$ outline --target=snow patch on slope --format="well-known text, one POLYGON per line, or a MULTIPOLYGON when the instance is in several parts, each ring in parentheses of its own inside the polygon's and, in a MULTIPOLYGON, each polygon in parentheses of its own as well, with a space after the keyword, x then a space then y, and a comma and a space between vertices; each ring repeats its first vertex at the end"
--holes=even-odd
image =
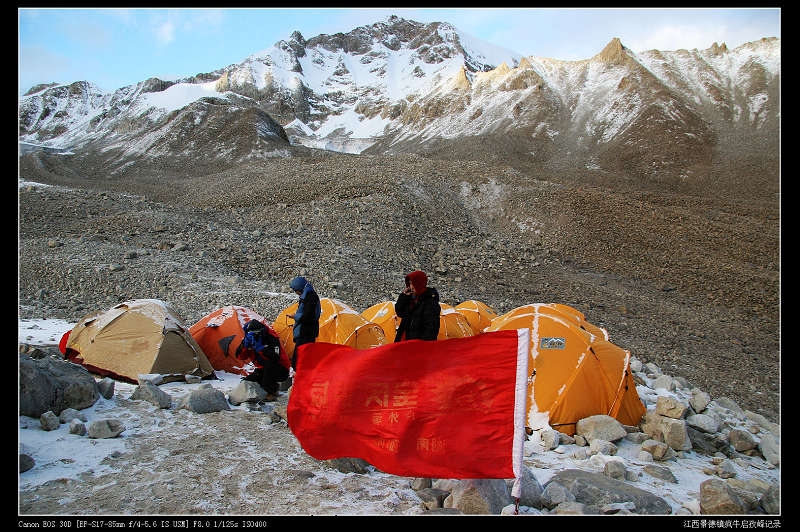
POLYGON ((212 97, 227 98, 230 93, 222 93, 217 91, 216 86, 216 82, 206 82, 208 83, 196 84, 182 83, 171 86, 165 90, 160 92, 143 93, 140 98, 140 105, 144 108, 154 107, 165 111, 168 113, 182 108, 204 97, 212 97))

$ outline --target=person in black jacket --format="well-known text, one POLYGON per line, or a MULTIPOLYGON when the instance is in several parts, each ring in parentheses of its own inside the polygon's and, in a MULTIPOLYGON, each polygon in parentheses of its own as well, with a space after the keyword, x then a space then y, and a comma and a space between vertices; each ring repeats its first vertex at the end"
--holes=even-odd
POLYGON ((287 316, 295 321, 293 328, 294 351, 291 358, 291 368, 296 371, 297 355, 297 348, 301 345, 315 342, 319 334, 319 321, 321 314, 320 299, 313 286, 305 277, 297 276, 290 283, 290 288, 299 296, 298 307, 294 314, 287 316))
POLYGON ((436 288, 427 286, 428 278, 424 271, 417 270, 405 275, 405 281, 406 287, 399 295, 395 305, 395 312, 401 320, 396 333, 395 342, 414 339, 431 340, 436 340, 439 332, 441 308, 439 302, 439 295, 436 288))

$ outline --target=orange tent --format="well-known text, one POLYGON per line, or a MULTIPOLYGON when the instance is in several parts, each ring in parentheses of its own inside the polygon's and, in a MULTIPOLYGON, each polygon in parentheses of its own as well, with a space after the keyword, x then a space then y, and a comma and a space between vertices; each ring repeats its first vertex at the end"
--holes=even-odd
POLYGON ((467 320, 475 334, 479 334, 487 327, 491 324, 491 320, 497 317, 497 313, 489 305, 477 300, 468 300, 458 304, 454 307, 456 311, 463 315, 467 320))
MULTIPOLYGON (((255 370, 252 358, 238 359, 236 354, 244 338, 244 325, 251 320, 257 320, 266 326, 268 332, 277 337, 278 335, 263 316, 250 309, 240 306, 224 306, 213 311, 196 322, 189 330, 196 342, 200 345, 214 369, 247 376, 255 370)), ((281 364, 288 368, 290 364, 286 351, 281 349, 281 364)))
POLYGON ((578 323, 575 315, 567 309, 545 304, 533 304, 519 307, 494 319, 486 331, 526 328, 531 330, 530 343, 527 425, 533 427, 540 426, 544 419, 551 427, 569 435, 574 435, 577 422, 583 418, 599 414, 609 415, 626 425, 637 425, 646 410, 638 395, 630 367, 630 353, 588 331, 578 323))
MULTIPOLYGON (((370 322, 349 306, 341 301, 329 298, 320 298, 321 314, 319 322, 319 335, 316 342, 324 342, 350 346, 356 349, 364 349, 385 344, 391 342, 386 337, 382 328, 377 324, 370 322)), ((294 347, 293 334, 293 320, 288 316, 296 312, 299 303, 294 303, 279 313, 273 325, 274 330, 278 333, 283 348, 289 353, 293 353, 294 347)))
POLYGON ((606 330, 587 321, 583 313, 572 307, 564 304, 554 303, 548 303, 544 305, 552 308, 570 317, 580 328, 585 330, 599 339, 609 340, 609 336, 606 330))
MULTIPOLYGON (((440 326, 437 340, 469 336, 473 336, 474 332, 466 318, 449 305, 440 303, 440 326)), ((374 305, 365 310, 361 315, 366 319, 381 326, 389 342, 394 342, 396 330, 400 323, 400 319, 395 312, 393 301, 385 301, 374 305)))
POLYGON ((475 334, 471 326, 466 317, 457 311, 453 306, 440 303, 440 329, 436 340, 442 340, 450 338, 456 338, 472 336, 475 334))
POLYGON ((381 327, 388 341, 393 342, 395 338, 396 330, 400 323, 400 319, 395 312, 394 307, 394 302, 390 301, 385 301, 371 306, 360 314, 369 321, 377 324, 381 327))

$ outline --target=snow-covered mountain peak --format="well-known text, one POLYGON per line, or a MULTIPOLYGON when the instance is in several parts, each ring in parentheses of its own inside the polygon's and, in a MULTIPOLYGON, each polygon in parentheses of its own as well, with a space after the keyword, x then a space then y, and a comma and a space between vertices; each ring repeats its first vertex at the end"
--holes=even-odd
POLYGON ((393 17, 343 33, 306 38, 298 32, 235 64, 176 82, 152 78, 104 95, 86 81, 64 86, 39 86, 20 100, 19 141, 72 150, 91 144, 96 152, 167 154, 171 148, 188 153, 181 145, 208 146, 209 157, 224 158, 239 152, 249 158, 286 154, 287 144, 349 153, 454 152, 453 143, 465 146, 466 155, 488 148, 487 135, 502 149, 539 164, 565 157, 578 166, 596 170, 663 174, 666 169, 685 178, 706 165, 720 136, 746 142, 777 130, 780 117, 780 39, 766 38, 729 50, 724 43, 697 50, 631 52, 616 36, 593 57, 576 61, 520 55, 468 35, 446 22, 424 23, 393 17), (688 170, 672 162, 675 150, 685 150, 688 170), (223 137, 224 151, 212 145, 223 137))

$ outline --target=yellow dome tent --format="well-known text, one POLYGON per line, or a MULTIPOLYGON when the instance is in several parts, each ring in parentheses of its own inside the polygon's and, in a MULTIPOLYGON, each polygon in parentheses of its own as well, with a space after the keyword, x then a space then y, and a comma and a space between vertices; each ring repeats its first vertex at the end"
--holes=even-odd
POLYGON ((458 338, 472 336, 475 334, 470 324, 465 316, 460 313, 451 305, 440 303, 440 326, 437 340, 442 340, 450 338, 458 338))
POLYGON ((569 435, 574 435, 577 422, 583 418, 599 414, 610 415, 625 425, 637 425, 646 410, 638 395, 630 368, 630 353, 609 342, 606 338, 588 331, 585 323, 581 326, 579 316, 569 311, 571 307, 542 304, 530 304, 515 309, 494 319, 486 331, 527 328, 531 331, 530 342, 527 426, 538 427, 544 419, 553 428, 569 435))
POLYGON ((478 334, 491 324, 491 320, 498 316, 495 310, 488 305, 475 299, 462 302, 454 306, 455 310, 461 314, 466 318, 474 333, 478 334))
POLYGON ((384 301, 373 305, 361 312, 362 317, 371 322, 379 325, 382 329, 389 343, 393 342, 396 334, 396 330, 400 323, 400 319, 395 312, 393 301, 384 301))
MULTIPOLYGON (((440 326, 437 340, 443 340, 449 338, 456 338, 475 335, 466 318, 449 305, 440 303, 440 326)), ((400 319, 395 312, 393 301, 384 301, 371 306, 361 313, 364 318, 381 326, 388 341, 393 343, 395 336, 396 330, 400 323, 400 319)))
POLYGON ((578 326, 578 327, 587 331, 596 337, 601 339, 608 340, 609 336, 606 330, 587 321, 583 313, 572 307, 564 304, 556 303, 548 303, 543 305, 554 309, 571 318, 578 326))
MULTIPOLYGON (((336 299, 328 298, 320 298, 321 313, 319 321, 319 335, 316 341, 344 345, 357 349, 364 349, 385 344, 391 342, 386 337, 382 328, 378 325, 367 320, 345 303, 336 299)), ((293 320, 288 316, 296 312, 299 303, 294 303, 279 313, 272 327, 278 333, 283 348, 290 355, 294 352, 293 329, 293 320)))

